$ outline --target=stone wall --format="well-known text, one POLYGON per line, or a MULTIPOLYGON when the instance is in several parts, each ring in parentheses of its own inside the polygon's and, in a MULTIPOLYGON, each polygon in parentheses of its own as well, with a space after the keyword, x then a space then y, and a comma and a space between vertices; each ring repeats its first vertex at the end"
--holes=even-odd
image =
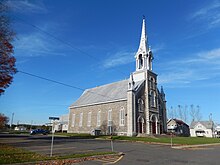
POLYGON ((104 134, 109 133, 108 128, 108 111, 112 109, 112 129, 113 133, 121 135, 126 135, 127 131, 127 101, 125 100, 123 101, 119 101, 110 103, 106 103, 81 107, 71 108, 70 107, 69 123, 69 127, 68 132, 71 133, 90 133, 92 130, 97 129, 101 129, 102 133, 104 134), (121 126, 119 122, 120 122, 120 109, 124 108, 125 111, 124 116, 125 121, 124 122, 124 126, 121 126), (97 114, 100 110, 100 126, 97 125, 97 114), (88 113, 91 112, 91 126, 88 126, 88 113), (82 126, 78 125, 80 124, 80 113, 84 113, 83 114, 82 126), (72 125, 73 121, 72 120, 73 114, 75 114, 75 119, 74 126, 72 125))

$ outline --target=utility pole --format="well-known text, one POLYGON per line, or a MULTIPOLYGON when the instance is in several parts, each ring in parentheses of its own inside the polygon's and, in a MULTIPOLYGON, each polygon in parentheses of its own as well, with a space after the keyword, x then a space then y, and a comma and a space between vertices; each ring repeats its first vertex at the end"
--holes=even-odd
POLYGON ((10 127, 12 129, 13 120, 14 116, 14 113, 12 113, 12 115, 10 127))

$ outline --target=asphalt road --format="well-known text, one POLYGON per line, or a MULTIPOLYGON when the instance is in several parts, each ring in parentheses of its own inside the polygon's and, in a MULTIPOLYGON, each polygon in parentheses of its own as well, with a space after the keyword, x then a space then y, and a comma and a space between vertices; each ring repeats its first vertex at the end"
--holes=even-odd
MULTIPOLYGON (((114 160, 115 164, 120 165, 132 165, 136 164, 141 165, 186 165, 184 164, 193 165, 220 165, 220 145, 199 148, 183 149, 173 149, 166 145, 158 145, 130 142, 114 141, 114 151, 125 152, 125 155, 118 160, 114 160)), ((94 151, 98 152, 101 151, 111 151, 111 146, 110 141, 103 140, 89 139, 78 139, 62 137, 55 137, 54 144, 53 155, 63 155, 75 153, 93 152, 94 151)), ((51 136, 40 136, 6 135, 0 135, 0 143, 6 143, 14 146, 24 148, 36 152, 43 154, 50 155, 51 136)), ((106 161, 98 160, 100 161, 91 161, 80 163, 81 164, 89 164, 93 165, 106 163, 106 161)))

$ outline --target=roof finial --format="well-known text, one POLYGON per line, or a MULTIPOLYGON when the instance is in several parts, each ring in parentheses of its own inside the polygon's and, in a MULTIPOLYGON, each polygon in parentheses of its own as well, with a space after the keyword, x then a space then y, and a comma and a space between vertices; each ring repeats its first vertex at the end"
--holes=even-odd
POLYGON ((145 19, 145 15, 143 15, 143 19, 145 19))

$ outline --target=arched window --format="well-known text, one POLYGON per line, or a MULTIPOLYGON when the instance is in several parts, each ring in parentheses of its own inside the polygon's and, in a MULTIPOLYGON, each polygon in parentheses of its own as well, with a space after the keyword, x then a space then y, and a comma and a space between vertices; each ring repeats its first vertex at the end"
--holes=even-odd
POLYGON ((138 58, 138 62, 139 64, 138 67, 139 65, 138 69, 141 69, 143 66, 143 61, 142 54, 140 54, 138 58))
POLYGON ((150 94, 150 103, 151 107, 156 107, 156 96, 154 91, 151 91, 150 94))
POLYGON ((125 111, 124 107, 121 107, 119 117, 119 122, 120 126, 124 126, 125 124, 125 111))
POLYGON ((76 126, 75 125, 75 114, 72 114, 72 127, 76 126))
POLYGON ((112 126, 112 111, 111 108, 108 112, 108 126, 112 126))
POLYGON ((82 127, 83 121, 83 113, 81 111, 80 116, 79 127, 82 127))
POLYGON ((98 111, 97 116, 97 126, 100 126, 101 122, 101 111, 98 111))
POLYGON ((88 117, 87 126, 90 127, 91 125, 91 112, 88 113, 88 117))
POLYGON ((144 112, 144 103, 143 99, 139 98, 138 101, 138 111, 140 112, 144 112))
POLYGON ((154 80, 151 76, 150 81, 150 88, 153 89, 154 89, 154 80))

